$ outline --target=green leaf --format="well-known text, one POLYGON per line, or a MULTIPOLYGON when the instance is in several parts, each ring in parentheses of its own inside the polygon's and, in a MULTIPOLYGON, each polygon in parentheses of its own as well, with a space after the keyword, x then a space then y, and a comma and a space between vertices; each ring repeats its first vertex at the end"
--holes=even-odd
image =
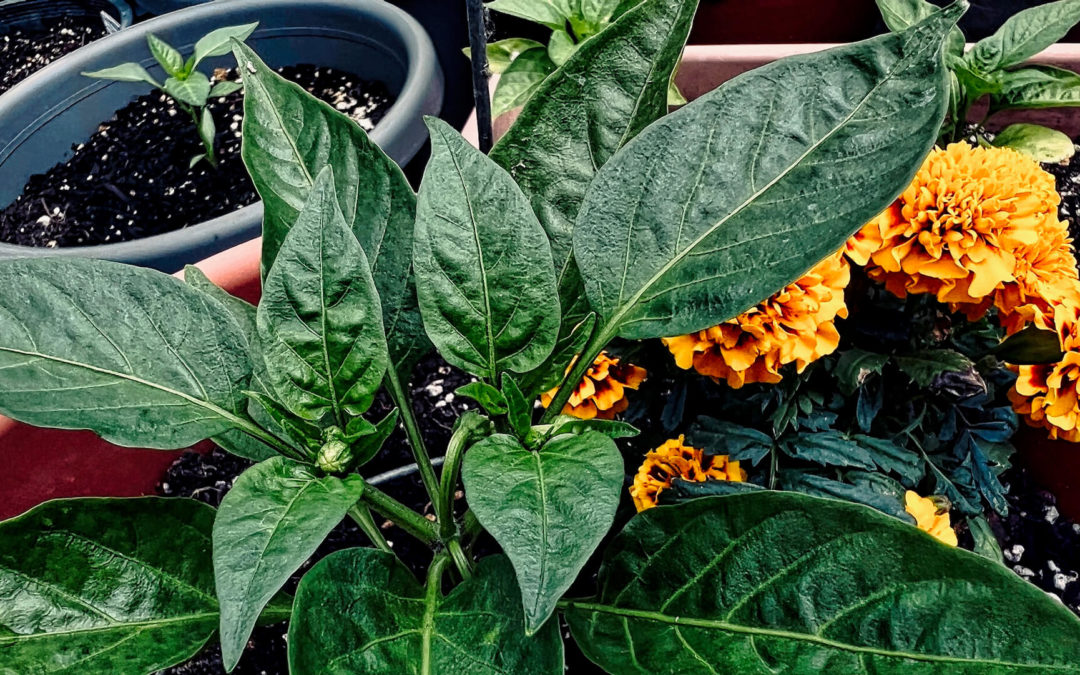
POLYGON ((487 9, 523 19, 544 25, 554 30, 562 29, 570 18, 565 7, 552 0, 493 0, 485 4, 487 9))
POLYGON ((418 198, 414 246, 414 262, 419 303, 428 336, 448 363, 495 382, 500 371, 527 372, 542 363, 552 351, 559 327, 559 308, 549 244, 524 195, 508 174, 486 156, 468 144, 457 132, 441 120, 427 118, 433 153, 425 171, 418 198))
POLYGON ((908 375, 918 387, 928 387, 938 375, 950 372, 965 372, 973 367, 972 361, 959 352, 949 349, 929 349, 911 354, 893 357, 894 362, 902 372, 908 375))
POLYGON ((463 396, 477 401, 484 410, 493 416, 506 414, 508 410, 506 398, 497 388, 487 383, 478 381, 470 383, 461 387, 456 390, 456 395, 463 396))
MULTIPOLYGON (((519 55, 529 50, 544 47, 541 43, 534 40, 519 38, 510 38, 488 43, 486 47, 489 70, 496 74, 503 73, 519 55)), ((466 57, 470 55, 469 47, 464 50, 466 57)))
POLYGON ((694 423, 688 431, 688 443, 703 450, 712 455, 727 455, 731 460, 740 461, 748 460, 755 465, 768 455, 773 448, 774 441, 771 436, 754 429, 711 417, 701 416, 694 423))
POLYGON ((152 55, 162 67, 169 76, 185 78, 187 74, 184 69, 184 59, 180 52, 153 34, 148 34, 147 37, 148 46, 152 55))
MULTIPOLYGON (((362 466, 374 458, 381 449, 383 445, 397 427, 400 412, 395 408, 381 420, 374 425, 374 431, 368 434, 359 437, 353 441, 351 447, 354 457, 353 462, 356 467, 362 466)), ((352 431, 352 427, 346 431, 352 431)), ((351 419, 350 424, 355 421, 351 419)))
POLYGON ((687 480, 676 477, 672 482, 672 486, 661 491, 658 497, 659 503, 663 505, 677 504, 688 500, 706 497, 719 496, 764 490, 762 486, 748 482, 709 479, 701 482, 687 480))
POLYGON ((200 650, 217 628, 218 609, 210 560, 214 509, 194 500, 151 498, 129 499, 75 499, 50 501, 0 526, 0 670, 9 674, 52 673, 83 675, 90 673, 150 673, 186 660, 200 650))
POLYGON ((923 462, 919 454, 888 440, 864 435, 853 435, 851 439, 870 450, 873 462, 883 471, 895 473, 906 481, 907 485, 914 485, 924 476, 923 462))
POLYGON ((842 353, 837 361, 833 374, 841 391, 846 395, 850 396, 873 374, 880 375, 889 358, 887 354, 880 354, 856 348, 852 348, 842 353))
POLYGON ((1075 147, 1071 138, 1060 131, 1036 124, 1019 123, 1010 125, 996 135, 992 144, 998 147, 1008 147, 1018 151, 1040 163, 1061 163, 1072 157, 1075 152, 1075 147))
POLYGON ((547 621, 563 593, 569 588, 612 524, 622 488, 623 460, 611 438, 595 432, 556 437, 537 452, 528 451, 515 439, 505 434, 485 438, 470 448, 463 461, 462 476, 468 502, 480 523, 498 542, 513 563, 524 608, 527 633, 533 634, 547 621))
POLYGON ((547 46, 547 53, 553 63, 557 66, 562 66, 573 54, 579 46, 565 30, 555 30, 552 35, 547 46))
POLYGON ((520 53, 504 70, 498 81, 492 100, 492 115, 497 117, 525 104, 538 89, 543 82, 557 67, 548 54, 547 50, 543 46, 520 53))
POLYGON ((807 495, 832 498, 865 505, 914 525, 914 520, 906 511, 904 498, 906 491, 902 485, 895 480, 881 474, 858 471, 847 471, 843 481, 831 479, 808 472, 792 471, 782 471, 780 481, 781 489, 799 492, 807 495))
POLYGON ((189 161, 189 169, 193 168, 199 164, 202 161, 208 159, 207 154, 204 152, 199 154, 192 157, 189 161))
POLYGON ((378 295, 371 276, 366 255, 343 218, 337 202, 333 168, 327 167, 321 172, 293 228, 288 232, 266 281, 257 316, 259 341, 270 382, 283 406, 301 418, 316 422, 329 412, 340 428, 346 427, 348 415, 358 415, 368 409, 387 369, 388 359, 378 295))
POLYGON ((925 20, 937 10, 936 6, 925 0, 876 0, 879 9, 886 26, 893 32, 900 32, 925 20))
POLYGON ((1037 326, 1031 325, 1007 338, 993 350, 994 355, 1002 361, 1017 365, 1029 365, 1052 364, 1060 362, 1064 356, 1058 335, 1052 331, 1041 330, 1037 326))
POLYGON ((847 438, 838 431, 830 430, 821 432, 803 432, 781 442, 780 446, 788 454, 797 459, 831 467, 853 467, 871 470, 876 467, 867 448, 847 438))
POLYGON ((254 416, 255 409, 261 410, 263 416, 269 423, 261 426, 277 429, 276 435, 289 441, 292 446, 306 450, 309 456, 314 456, 322 444, 322 430, 317 424, 298 417, 282 405, 268 392, 247 391, 246 395, 250 397, 256 407, 248 407, 254 416))
POLYGON ((988 73, 1020 64, 1064 38, 1070 29, 1080 21, 1080 0, 1059 0, 1023 10, 1010 17, 996 33, 978 42, 966 56, 966 60, 984 73, 988 73))
POLYGON ((563 649, 556 620, 548 623, 534 638, 526 637, 512 569, 504 556, 481 559, 475 574, 444 597, 437 582, 424 588, 393 555, 364 547, 335 552, 318 563, 303 577, 296 596, 294 617, 288 633, 290 672, 296 675, 397 675, 402 673, 453 675, 563 675, 563 649))
POLYGON ((955 4, 905 32, 803 56, 782 59, 731 81, 650 126, 600 169, 587 194, 574 231, 574 251, 592 307, 601 315, 602 336, 641 339, 690 333, 729 319, 774 293, 840 247, 853 232, 887 206, 910 179, 940 131, 947 99, 941 52, 944 35, 963 9, 955 4))
MULTIPOLYGON (((558 278, 562 320, 557 347, 551 358, 538 371, 558 378, 588 338, 592 328, 589 307, 572 253, 572 235, 582 201, 598 169, 647 125, 667 113, 666 99, 668 80, 675 70, 697 6, 697 0, 645 0, 595 37, 588 39, 558 71, 545 80, 508 132, 492 149, 490 156, 513 175, 531 203, 550 240, 558 278)), ((547 388, 525 381, 525 391, 532 396, 547 388)))
POLYGON ((219 81, 213 85, 209 95, 210 98, 215 98, 224 97, 242 89, 243 85, 239 82, 231 81, 219 81))
POLYGON ((265 277, 288 230, 292 227, 318 176, 326 166, 333 165, 338 201, 345 219, 367 255, 381 302, 391 360, 399 372, 409 372, 416 360, 431 350, 419 316, 411 274, 413 226, 415 218, 415 195, 399 167, 377 147, 354 121, 272 71, 247 46, 237 45, 236 55, 245 83, 242 155, 254 184, 265 205, 262 266, 265 277))
POLYGON ((571 631, 587 656, 609 672, 746 673, 770 672, 867 674, 874 673, 1078 673, 1080 664, 1080 621, 1058 602, 1007 569, 971 553, 943 545, 916 528, 862 506, 788 493, 759 492, 697 500, 676 506, 649 509, 632 520, 607 549, 599 579, 600 595, 595 600, 566 602, 571 631))
POLYGON ((506 400, 508 409, 507 416, 510 427, 519 439, 526 440, 529 436, 532 424, 533 410, 533 400, 525 398, 516 381, 507 373, 503 373, 502 378, 502 392, 506 400))
POLYGON ((1050 66, 1036 65, 1000 74, 1001 91, 990 96, 990 114, 1011 109, 1036 109, 1080 106, 1080 75, 1067 70, 1050 66))
POLYGON ((154 271, 97 260, 45 258, 7 261, 0 264, 0 286, 6 290, 0 298, 0 413, 35 426, 70 429, 90 429, 114 444, 161 449, 181 449, 243 423, 242 412, 247 402, 242 392, 251 373, 244 336, 221 304, 172 277, 154 271))
POLYGON ((630 424, 622 421, 597 419, 586 420, 570 416, 560 415, 551 424, 548 434, 553 437, 560 434, 582 434, 590 431, 602 434, 612 439, 631 438, 639 435, 640 431, 630 424))
POLYGON ((256 321, 256 307, 244 300, 235 296, 218 286, 208 278, 202 270, 193 265, 187 265, 184 269, 184 282, 206 296, 220 303, 228 312, 249 344, 254 342, 257 336, 256 321))
POLYGON ((363 492, 363 480, 355 474, 342 479, 332 476, 318 477, 309 466, 281 457, 275 457, 250 468, 240 475, 221 503, 213 528, 213 567, 221 611, 220 624, 222 655, 226 671, 231 671, 239 660, 261 611, 289 578, 315 551, 332 529, 340 523, 363 492))
MULTIPOLYGON (((201 61, 207 58, 226 55, 233 50, 233 39, 243 43, 258 28, 258 21, 250 24, 225 27, 210 32, 196 42, 192 56, 193 60, 190 70, 194 69, 201 61)), ((246 77, 246 73, 241 75, 246 77)))
POLYGON ((206 151, 207 157, 213 158, 216 133, 216 128, 213 116, 209 108, 203 108, 201 114, 198 129, 199 135, 206 151))
POLYGON ((136 63, 125 63, 113 67, 91 72, 81 72, 83 76, 100 79, 129 82, 143 82, 158 88, 162 87, 146 70, 144 67, 136 63))
POLYGON ((163 91, 180 103, 196 107, 201 107, 205 105, 210 93, 211 85, 209 78, 198 72, 193 72, 187 79, 181 80, 174 77, 167 78, 162 87, 163 91))
POLYGON ((974 552, 996 563, 1003 564, 1003 552, 986 518, 982 516, 967 519, 968 526, 974 541, 974 552))

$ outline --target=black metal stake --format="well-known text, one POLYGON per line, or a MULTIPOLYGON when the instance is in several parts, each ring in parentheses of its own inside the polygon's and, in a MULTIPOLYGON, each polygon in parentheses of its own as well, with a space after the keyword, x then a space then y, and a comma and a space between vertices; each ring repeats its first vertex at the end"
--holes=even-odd
POLYGON ((472 81, 477 120, 479 149, 484 153, 488 153, 493 144, 492 120, 488 81, 488 63, 486 53, 486 29, 484 15, 485 9, 481 0, 467 0, 467 5, 472 72, 472 81))

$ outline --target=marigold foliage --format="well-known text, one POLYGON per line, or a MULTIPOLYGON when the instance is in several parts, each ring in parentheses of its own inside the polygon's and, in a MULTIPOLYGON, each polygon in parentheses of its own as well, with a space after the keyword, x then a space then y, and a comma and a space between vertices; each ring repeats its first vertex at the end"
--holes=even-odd
MULTIPOLYGON (((619 358, 608 356, 606 350, 598 356, 564 407, 562 413, 583 419, 613 419, 615 415, 626 410, 629 404, 626 394, 627 389, 636 390, 647 377, 646 369, 630 364, 621 364, 619 358)), ((558 390, 558 386, 541 395, 542 405, 547 409, 558 390)), ((573 366, 573 361, 567 368, 568 373, 573 366)))
POLYGON ((798 280, 755 307, 728 321, 693 334, 662 339, 680 368, 695 370, 718 381, 724 380, 733 388, 756 382, 776 383, 782 379, 780 368, 794 362, 801 373, 808 364, 834 351, 840 342, 834 319, 848 316, 843 294, 850 278, 850 269, 841 251, 827 258, 798 280))
POLYGON ((909 490, 905 494, 905 509, 916 521, 918 527, 944 543, 954 547, 958 545, 957 535, 951 526, 949 513, 947 508, 943 508, 932 498, 922 497, 913 491, 909 490))
POLYGON ((663 490, 670 487, 675 478, 696 482, 703 482, 707 480, 728 480, 743 483, 747 477, 746 471, 741 468, 738 461, 729 461, 728 455, 708 455, 702 450, 684 444, 684 434, 675 439, 671 439, 647 454, 636 475, 630 492, 638 513, 657 505, 658 496, 663 490))

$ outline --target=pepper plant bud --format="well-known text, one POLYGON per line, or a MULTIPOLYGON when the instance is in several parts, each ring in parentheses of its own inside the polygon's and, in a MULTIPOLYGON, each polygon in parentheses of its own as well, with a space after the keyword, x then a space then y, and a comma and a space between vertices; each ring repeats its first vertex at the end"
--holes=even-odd
POLYGON ((316 460, 317 466, 323 471, 329 473, 340 473, 348 470, 353 460, 353 455, 349 445, 345 440, 345 436, 341 429, 335 426, 331 426, 323 432, 323 443, 319 450, 316 460))

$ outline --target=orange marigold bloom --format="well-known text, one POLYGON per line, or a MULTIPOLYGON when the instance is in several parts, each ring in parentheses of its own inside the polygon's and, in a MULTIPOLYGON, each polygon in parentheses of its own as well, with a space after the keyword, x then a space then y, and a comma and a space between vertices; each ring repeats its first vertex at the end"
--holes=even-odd
POLYGON ((636 475, 630 493, 638 512, 656 506, 659 494, 666 488, 671 487, 673 479, 678 478, 689 481, 702 482, 710 479, 743 482, 747 479, 746 471, 740 468, 738 461, 729 461, 727 455, 707 455, 703 450, 684 445, 684 434, 675 439, 668 440, 663 445, 647 454, 636 475))
POLYGON ((1066 351, 1062 361, 1055 364, 1015 366, 1018 379, 1008 394, 1014 410, 1025 418, 1030 426, 1048 429, 1050 438, 1066 440, 1072 442, 1080 442, 1080 409, 1078 405, 1078 392, 1080 388, 1080 351, 1066 351))
POLYGON ((908 490, 905 495, 905 510, 915 518, 918 527, 944 543, 954 547, 958 545, 957 535, 951 526, 949 513, 947 509, 941 509, 933 499, 919 496, 916 492, 908 490))
MULTIPOLYGON (((607 352, 601 352, 568 400, 561 413, 584 419, 613 419, 615 415, 626 410, 629 404, 625 394, 626 389, 637 389, 647 376, 645 369, 631 364, 620 364, 620 359, 607 356, 607 352)), ((541 402, 545 409, 549 406, 557 391, 557 387, 541 395, 541 402)), ((573 362, 567 367, 567 372, 574 366, 573 362)))
POLYGON ((775 383, 781 380, 780 367, 794 362, 801 373, 809 363, 836 350, 839 339, 834 319, 848 316, 843 293, 850 279, 850 269, 841 250, 825 259, 800 279, 750 310, 717 326, 693 334, 662 339, 680 368, 695 370, 718 381, 724 379, 734 389, 753 382, 775 383))
MULTIPOLYGON (((1005 284, 1016 281, 1018 266, 1023 277, 1024 265, 1016 261, 1040 246, 1040 237, 1049 232, 1060 232, 1064 226, 1058 219, 1059 198, 1053 178, 1033 160, 1011 149, 973 147, 965 143, 954 143, 946 149, 933 149, 911 184, 892 206, 859 233, 872 239, 874 225, 883 242, 871 255, 867 270, 869 276, 883 282, 894 295, 927 293, 948 304, 990 306, 990 296, 1005 284)), ((1031 252, 1030 262, 1040 257, 1031 252)))

